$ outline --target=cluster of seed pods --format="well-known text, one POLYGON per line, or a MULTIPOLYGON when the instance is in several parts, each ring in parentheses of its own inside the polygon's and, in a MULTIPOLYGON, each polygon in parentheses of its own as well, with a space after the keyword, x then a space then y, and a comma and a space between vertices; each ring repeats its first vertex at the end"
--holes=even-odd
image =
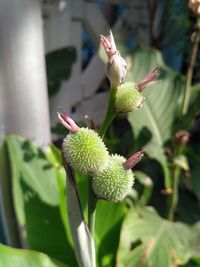
POLYGON ((87 128, 79 128, 71 118, 65 114, 58 113, 58 117, 60 121, 70 132, 63 141, 62 148, 64 160, 75 170, 83 174, 91 176, 93 190, 97 197, 103 199, 115 202, 123 200, 131 191, 134 181, 134 176, 131 169, 141 158, 144 153, 140 151, 134 154, 131 158, 127 159, 119 155, 109 155, 108 151, 104 143, 98 134, 94 130, 87 128))
MULTIPOLYGON (((64 140, 62 146, 64 160, 74 169, 79 172, 90 176, 92 180, 92 188, 97 197, 106 200, 116 202, 123 200, 131 191, 134 181, 134 175, 131 169, 140 161, 143 155, 142 151, 137 152, 128 159, 116 154, 112 155, 109 155, 108 150, 102 139, 94 130, 87 128, 79 128, 71 118, 65 114, 58 113, 58 117, 60 121, 70 132, 64 140)), ((144 97, 141 93, 147 85, 157 82, 158 68, 155 68, 147 74, 142 81, 136 84, 131 82, 122 83, 125 77, 127 65, 125 60, 121 57, 120 52, 116 49, 116 45, 111 30, 109 40, 105 36, 101 35, 101 42, 107 56, 108 60, 106 64, 106 74, 110 81, 111 87, 117 88, 115 100, 115 108, 116 112, 129 112, 134 111, 142 107, 144 101, 144 97)))

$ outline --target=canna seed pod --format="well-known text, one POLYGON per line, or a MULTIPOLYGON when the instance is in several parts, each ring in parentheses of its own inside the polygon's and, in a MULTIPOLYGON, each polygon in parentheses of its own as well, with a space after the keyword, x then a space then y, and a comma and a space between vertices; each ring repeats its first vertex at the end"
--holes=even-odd
POLYGON ((110 155, 106 166, 98 175, 94 176, 92 182, 92 186, 93 190, 97 197, 103 199, 114 202, 118 202, 122 200, 131 192, 132 186, 134 182, 134 177, 133 172, 129 169, 125 169, 124 165, 127 159, 119 155, 110 155))
POLYGON ((102 140, 96 132, 90 129, 86 128, 78 128, 80 129, 76 132, 69 133, 63 142, 62 147, 63 154, 64 158, 71 166, 73 168, 83 174, 90 175, 94 175, 103 169, 107 162, 108 158, 108 152, 106 147, 102 140))
POLYGON ((67 114, 63 113, 63 114, 58 112, 58 117, 63 126, 69 130, 70 132, 63 141, 62 148, 62 152, 64 160, 65 161, 70 164, 71 167, 83 174, 90 175, 95 175, 104 168, 107 162, 108 158, 108 152, 106 147, 104 143, 98 134, 94 130, 86 128, 79 128, 76 124, 67 114))
POLYGON ((145 98, 144 97, 137 89, 136 84, 129 82, 128 82, 121 84, 118 88, 116 96, 115 107, 117 112, 122 112, 124 113, 134 111, 140 109, 142 106, 145 98))

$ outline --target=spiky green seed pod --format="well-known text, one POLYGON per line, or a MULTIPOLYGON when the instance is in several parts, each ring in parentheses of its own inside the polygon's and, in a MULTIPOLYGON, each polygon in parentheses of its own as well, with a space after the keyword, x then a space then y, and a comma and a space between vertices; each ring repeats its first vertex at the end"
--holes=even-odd
POLYGON ((137 90, 136 85, 136 84, 129 82, 119 85, 116 96, 115 107, 118 112, 129 112, 134 111, 142 107, 144 100, 144 98, 142 94, 137 90))
POLYGON ((131 191, 132 186, 134 182, 134 176, 132 171, 130 170, 125 170, 124 166, 123 165, 126 161, 127 160, 123 157, 118 155, 111 155, 106 166, 103 170, 103 171, 96 175, 93 179, 92 185, 94 193, 96 194, 98 198, 101 198, 109 201, 118 202, 124 199, 131 191))
POLYGON ((80 128, 80 130, 76 132, 68 134, 64 140, 62 145, 62 149, 64 158, 71 166, 73 168, 83 174, 92 175, 96 174, 103 169, 107 162, 108 158, 108 152, 106 147, 102 140, 96 132, 90 129, 86 128, 80 128))

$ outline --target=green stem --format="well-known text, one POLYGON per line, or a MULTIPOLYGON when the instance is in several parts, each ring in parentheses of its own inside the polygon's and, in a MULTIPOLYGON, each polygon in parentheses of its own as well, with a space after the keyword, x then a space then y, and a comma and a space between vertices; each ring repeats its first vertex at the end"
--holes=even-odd
MULTIPOLYGON (((193 39, 193 43, 190 61, 186 77, 186 82, 183 99, 181 114, 181 116, 183 116, 187 113, 189 105, 192 81, 194 68, 196 61, 198 50, 199 43, 200 39, 200 32, 198 29, 194 34, 193 39)), ((173 173, 173 190, 172 194, 169 198, 169 202, 168 217, 169 220, 174 220, 174 216, 176 209, 178 201, 179 195, 179 191, 178 193, 179 188, 180 172, 181 171, 180 167, 176 166, 174 166, 173 173)), ((181 155, 182 151, 182 147, 180 146, 175 153, 175 156, 181 155)))
POLYGON ((173 184, 173 191, 169 201, 170 201, 170 206, 168 218, 171 222, 172 221, 174 220, 174 216, 176 209, 178 201, 178 193, 179 187, 180 171, 180 167, 176 167, 175 166, 173 174, 174 172, 173 179, 174 177, 173 184))
POLYGON ((89 197, 88 202, 88 225, 90 232, 92 236, 94 235, 95 221, 96 209, 97 199, 94 193, 93 194, 92 185, 92 179, 93 178, 89 177, 88 186, 89 197))
POLYGON ((189 103, 190 97, 191 86, 193 74, 195 64, 197 56, 198 51, 198 47, 200 39, 200 31, 198 31, 194 33, 193 44, 192 48, 192 52, 189 66, 187 72, 186 79, 186 83, 184 93, 182 108, 181 115, 182 113, 182 116, 186 114, 188 110, 189 103))
POLYGON ((109 99, 107 110, 104 120, 100 129, 99 130, 99 134, 103 139, 106 132, 112 121, 116 115, 115 106, 115 100, 117 91, 117 87, 112 86, 110 90, 109 99))
MULTIPOLYGON (((172 193, 169 197, 168 202, 168 219, 172 221, 174 220, 174 215, 177 207, 179 195, 179 183, 180 179, 181 169, 179 166, 174 165, 173 168, 172 173, 173 179, 172 190, 173 188, 172 193)), ((174 158, 182 154, 183 152, 183 146, 179 146, 181 147, 176 148, 174 154, 174 158)))

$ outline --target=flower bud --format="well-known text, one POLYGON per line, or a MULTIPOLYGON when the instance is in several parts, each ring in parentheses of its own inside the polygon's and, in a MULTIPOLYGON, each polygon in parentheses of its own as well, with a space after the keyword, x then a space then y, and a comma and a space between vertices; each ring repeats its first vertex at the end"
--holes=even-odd
POLYGON ((71 167, 83 174, 90 175, 95 175, 104 168, 107 162, 108 158, 108 152, 106 147, 102 140, 97 133, 93 130, 86 128, 80 128, 76 125, 74 121, 66 115, 62 115, 59 113, 58 115, 61 122, 67 129, 71 131, 66 137, 63 141, 62 148, 64 160, 69 163, 71 167))
POLYGON ((199 15, 200 15, 200 0, 189 0, 189 7, 193 12, 194 14, 199 15))
POLYGON ((101 172, 93 178, 92 189, 99 199, 100 198, 114 202, 118 202, 124 199, 131 191, 132 186, 134 182, 134 176, 131 170, 125 170, 123 166, 123 163, 127 160, 123 157, 118 155, 112 155, 109 159, 108 163, 103 171, 101 172))
POLYGON ((136 84, 129 82, 125 83, 124 83, 120 86, 119 86, 116 94, 115 107, 117 112, 129 112, 137 110, 141 108, 143 104, 145 98, 144 97, 137 89, 136 86, 136 84))
POLYGON ((127 63, 126 62, 121 56, 119 51, 116 48, 116 46, 112 32, 110 30, 110 41, 103 35, 101 35, 101 41, 108 58, 108 61, 106 65, 106 74, 110 82, 113 86, 117 86, 121 84, 126 74, 127 63))

